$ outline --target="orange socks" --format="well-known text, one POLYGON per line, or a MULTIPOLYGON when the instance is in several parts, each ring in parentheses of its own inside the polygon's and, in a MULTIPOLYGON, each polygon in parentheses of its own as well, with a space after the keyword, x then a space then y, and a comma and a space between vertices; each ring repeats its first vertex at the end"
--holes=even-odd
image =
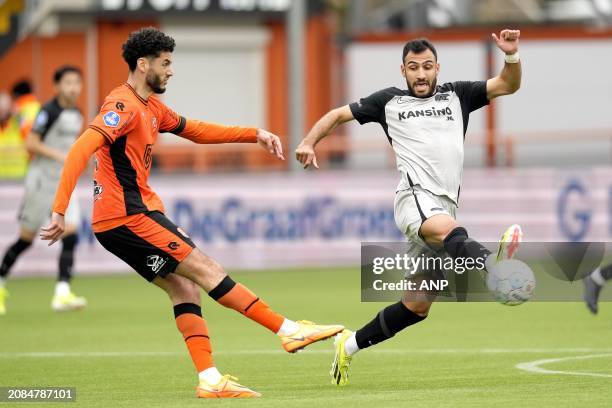
POLYGON ((201 307, 192 303, 183 303, 174 306, 174 311, 177 327, 182 334, 194 364, 198 373, 214 366, 212 355, 212 350, 207 327, 205 322, 201 316, 201 307))
POLYGON ((275 333, 279 332, 285 318, 272 310, 264 301, 260 300, 257 296, 244 286, 235 282, 227 275, 217 286, 208 293, 214 300, 226 307, 236 310, 244 315, 275 333))

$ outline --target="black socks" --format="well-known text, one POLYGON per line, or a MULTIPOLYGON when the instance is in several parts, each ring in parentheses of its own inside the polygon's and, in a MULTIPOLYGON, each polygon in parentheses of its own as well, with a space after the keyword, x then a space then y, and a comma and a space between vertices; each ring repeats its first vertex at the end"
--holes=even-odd
POLYGON ((32 243, 24 240, 20 238, 7 250, 0 266, 0 277, 5 278, 9 273, 11 268, 21 253, 27 249, 32 243))
POLYGON ((379 312, 375 318, 356 332, 356 341, 359 349, 363 349, 393 337, 397 333, 409 326, 419 322, 425 319, 425 317, 420 316, 405 307, 401 301, 387 307, 379 312))

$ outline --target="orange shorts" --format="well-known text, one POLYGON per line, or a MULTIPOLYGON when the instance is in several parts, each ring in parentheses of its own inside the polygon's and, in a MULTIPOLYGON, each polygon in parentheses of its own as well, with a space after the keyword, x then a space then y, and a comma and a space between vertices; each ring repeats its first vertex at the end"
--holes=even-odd
POLYGON ((126 223, 106 231, 94 233, 96 237, 104 248, 118 257, 128 264, 142 276, 150 282, 157 276, 164 277, 169 273, 174 272, 180 262, 184 260, 191 252, 196 247, 187 234, 161 213, 157 211, 153 211, 130 216, 126 223))

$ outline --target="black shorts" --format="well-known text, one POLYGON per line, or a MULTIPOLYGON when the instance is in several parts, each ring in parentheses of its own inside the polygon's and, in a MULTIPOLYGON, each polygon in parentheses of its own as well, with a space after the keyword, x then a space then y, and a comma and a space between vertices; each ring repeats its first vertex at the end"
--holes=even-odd
POLYGON ((191 252, 196 247, 187 234, 161 213, 157 211, 154 211, 135 215, 125 224, 107 231, 95 233, 96 238, 104 248, 118 257, 128 264, 150 283, 157 276, 164 277, 169 273, 174 272, 180 262, 184 260, 191 252))

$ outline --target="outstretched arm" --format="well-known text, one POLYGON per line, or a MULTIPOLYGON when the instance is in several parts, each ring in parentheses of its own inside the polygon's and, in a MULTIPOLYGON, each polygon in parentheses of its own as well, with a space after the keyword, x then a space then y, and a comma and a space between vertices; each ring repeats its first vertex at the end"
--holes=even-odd
POLYGON ((302 141, 296 150, 296 159, 306 168, 312 163, 315 168, 319 168, 315 154, 314 149, 318 142, 331 133, 339 125, 354 119, 353 114, 348 104, 330 111, 321 118, 313 127, 307 135, 302 141))
POLYGON ((501 31, 498 38, 493 32, 492 36, 500 50, 506 54, 504 67, 498 76, 492 78, 487 81, 487 96, 489 100, 493 99, 497 97, 514 93, 520 88, 521 78, 521 65, 518 53, 518 45, 520 34, 520 30, 508 30, 506 29, 501 31))
POLYGON ((50 225, 41 229, 41 239, 51 241, 49 245, 53 244, 60 238, 64 231, 64 215, 68 206, 71 196, 79 177, 85 168, 90 157, 101 147, 105 144, 106 140, 102 134, 92 129, 87 129, 75 142, 67 155, 59 184, 57 188, 50 225))
POLYGON ((179 135, 196 143, 203 144, 234 143, 257 143, 264 148, 271 154, 276 155, 279 159, 284 160, 280 139, 275 135, 262 129, 246 127, 232 126, 225 126, 217 124, 195 120, 186 119, 184 128, 178 132, 179 135))

